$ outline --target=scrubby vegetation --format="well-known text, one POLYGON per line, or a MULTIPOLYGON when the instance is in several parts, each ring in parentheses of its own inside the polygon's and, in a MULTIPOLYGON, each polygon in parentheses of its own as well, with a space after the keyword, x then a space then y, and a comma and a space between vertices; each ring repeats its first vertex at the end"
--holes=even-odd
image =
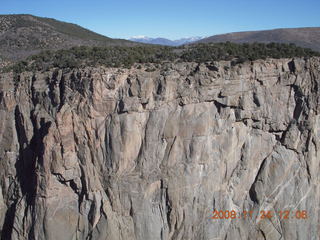
POLYGON ((3 27, 0 23, 0 30, 4 31, 8 31, 9 29, 16 30, 22 28, 32 29, 33 28, 37 28, 38 32, 41 31, 46 31, 49 29, 63 34, 70 37, 74 37, 76 39, 88 40, 92 41, 96 41, 107 44, 107 45, 114 42, 121 44, 121 42, 125 44, 128 41, 116 39, 112 39, 96 33, 75 24, 65 22, 50 18, 39 17, 26 14, 15 14, 13 15, 0 15, 0 18, 2 18, 3 22, 6 22, 3 27), (7 25, 7 27, 4 26, 7 25))
POLYGON ((12 70, 16 72, 42 70, 46 70, 53 67, 64 68, 75 68, 83 66, 96 66, 101 65, 109 67, 129 67, 136 63, 161 63, 165 61, 200 62, 204 62, 222 60, 231 60, 235 63, 243 62, 248 60, 252 60, 270 58, 282 58, 303 57, 320 56, 320 54, 309 49, 298 47, 293 44, 288 44, 272 43, 266 44, 260 43, 246 44, 238 44, 227 42, 226 43, 204 44, 189 45, 180 47, 148 46, 122 47, 118 46, 114 47, 74 47, 67 50, 49 51, 45 51, 19 62, 6 70, 12 70))
POLYGON ((95 33, 80 26, 75 24, 59 21, 51 18, 35 17, 40 22, 49 24, 52 27, 58 32, 65 34, 69 36, 75 37, 79 39, 104 42, 107 41, 108 43, 111 42, 116 41, 112 39, 99 34, 95 33))
POLYGON ((23 59, 34 54, 38 54, 40 51, 49 50, 67 49, 73 46, 98 46, 102 47, 113 46, 128 46, 143 45, 126 40, 120 39, 112 39, 93 32, 75 24, 64 22, 49 18, 45 18, 22 14, 18 14, 16 15, 0 15, 0 53, 9 59, 14 61, 23 59))
POLYGON ((318 56, 320 54, 310 49, 298 47, 296 45, 292 44, 270 43, 266 44, 262 43, 253 43, 251 44, 247 43, 239 44, 228 42, 224 43, 206 44, 199 44, 190 48, 183 52, 181 58, 185 61, 193 61, 200 62, 222 60, 231 60, 235 58, 241 61, 262 59, 271 58, 281 58, 304 57, 318 56))

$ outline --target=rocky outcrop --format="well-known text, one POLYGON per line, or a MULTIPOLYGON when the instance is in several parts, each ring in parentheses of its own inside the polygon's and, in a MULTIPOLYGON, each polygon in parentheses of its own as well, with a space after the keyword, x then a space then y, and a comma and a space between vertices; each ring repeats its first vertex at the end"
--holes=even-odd
POLYGON ((56 69, 47 72, 23 73, 17 76, 11 73, 0 74, 0 221, 1 239, 44 239, 48 240, 65 239, 203 239, 318 239, 320 235, 320 177, 319 173, 320 161, 319 151, 320 145, 320 58, 266 60, 233 65, 229 62, 217 62, 205 64, 187 63, 167 63, 152 72, 145 71, 146 66, 128 69, 88 68, 67 71, 56 69), (237 211, 236 219, 212 219, 214 210, 237 211), (273 217, 261 219, 261 211, 270 211, 273 217), (288 219, 279 215, 279 211, 291 211, 288 219), (239 213, 250 212, 251 216, 246 218, 239 213))

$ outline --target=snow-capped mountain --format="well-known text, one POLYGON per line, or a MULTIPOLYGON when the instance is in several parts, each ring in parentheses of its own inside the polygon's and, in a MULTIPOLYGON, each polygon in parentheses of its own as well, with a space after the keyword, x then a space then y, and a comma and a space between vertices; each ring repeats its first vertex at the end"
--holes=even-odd
POLYGON ((177 46, 193 42, 197 41, 202 39, 204 37, 188 37, 175 40, 172 40, 164 38, 152 38, 145 36, 135 36, 128 39, 131 41, 144 43, 171 46, 177 46))

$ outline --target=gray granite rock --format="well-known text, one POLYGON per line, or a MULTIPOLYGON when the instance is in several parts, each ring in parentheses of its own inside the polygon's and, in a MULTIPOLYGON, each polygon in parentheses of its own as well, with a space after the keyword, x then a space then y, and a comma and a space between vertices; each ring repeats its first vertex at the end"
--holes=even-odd
POLYGON ((1 239, 27 239, 42 240, 69 239, 73 240, 96 239, 106 240, 193 239, 205 240, 218 239, 298 239, 315 240, 320 238, 320 155, 320 58, 306 59, 261 60, 232 66, 230 62, 216 62, 208 64, 186 63, 166 63, 152 72, 145 71, 145 67, 126 69, 104 68, 86 68, 69 71, 55 69, 45 72, 26 72, 15 78, 12 73, 0 74, 0 223, 1 239), (214 211, 237 211, 236 219, 211 219, 214 211), (273 217, 261 219, 261 211, 270 211, 273 217), (283 216, 290 211, 287 219, 283 216))

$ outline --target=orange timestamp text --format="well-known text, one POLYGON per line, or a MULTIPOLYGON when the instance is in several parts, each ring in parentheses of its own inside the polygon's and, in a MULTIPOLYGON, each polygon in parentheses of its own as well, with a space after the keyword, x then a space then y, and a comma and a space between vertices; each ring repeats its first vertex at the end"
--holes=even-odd
POLYGON ((213 210, 212 213, 211 219, 232 219, 230 220, 237 219, 259 219, 257 220, 270 219, 276 217, 280 219, 294 219, 303 220, 308 219, 308 214, 306 210, 294 210, 272 211, 265 211, 263 210, 258 213, 251 210, 252 211, 246 211, 226 210, 213 210))

